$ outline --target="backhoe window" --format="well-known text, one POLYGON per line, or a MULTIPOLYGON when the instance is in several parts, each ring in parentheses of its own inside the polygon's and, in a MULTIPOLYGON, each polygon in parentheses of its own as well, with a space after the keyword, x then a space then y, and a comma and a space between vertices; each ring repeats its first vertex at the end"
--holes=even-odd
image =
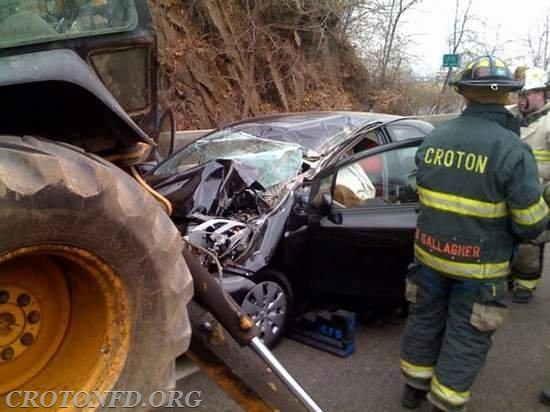
POLYGON ((0 48, 4 48, 28 44, 62 40, 70 38, 98 35, 131 30, 137 26, 137 14, 133 0, 0 0, 0 48))

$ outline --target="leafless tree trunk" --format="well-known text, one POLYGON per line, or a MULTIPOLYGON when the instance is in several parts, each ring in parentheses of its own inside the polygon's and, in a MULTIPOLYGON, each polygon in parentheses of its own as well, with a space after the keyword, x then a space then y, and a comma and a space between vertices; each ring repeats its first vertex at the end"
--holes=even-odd
POLYGON ((527 43, 530 56, 534 65, 547 71, 548 71, 550 63, 550 22, 549 9, 547 12, 539 31, 534 33, 528 33, 527 43))
MULTIPOLYGON (((467 4, 463 10, 461 6, 461 0, 456 0, 455 7, 455 11, 453 27, 453 32, 450 37, 449 42, 450 50, 452 54, 457 54, 462 42, 467 29, 467 25, 471 19, 470 10, 472 4, 472 0, 467 0, 467 4)), ((452 67, 449 67, 436 104, 434 111, 435 114, 440 113, 441 103, 446 90, 446 87, 451 77, 452 71, 452 67)))
POLYGON ((396 37, 397 30, 404 14, 408 10, 413 6, 422 2, 422 0, 390 0, 386 7, 387 7, 386 27, 385 29, 382 47, 382 54, 379 68, 380 74, 379 80, 382 86, 386 83, 387 72, 391 60, 392 54, 394 51, 394 44, 396 37))

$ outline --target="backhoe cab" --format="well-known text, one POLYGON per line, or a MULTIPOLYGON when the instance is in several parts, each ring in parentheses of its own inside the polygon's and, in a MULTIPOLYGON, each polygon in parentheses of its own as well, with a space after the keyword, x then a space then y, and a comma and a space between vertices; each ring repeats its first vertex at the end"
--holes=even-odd
POLYGON ((0 104, 3 119, 1 132, 15 134, 31 134, 69 143, 109 159, 125 158, 128 163, 138 162, 144 148, 137 142, 153 145, 159 134, 160 112, 157 89, 157 71, 156 36, 151 16, 145 1, 122 0, 0 0, 0 84, 3 98, 0 104))

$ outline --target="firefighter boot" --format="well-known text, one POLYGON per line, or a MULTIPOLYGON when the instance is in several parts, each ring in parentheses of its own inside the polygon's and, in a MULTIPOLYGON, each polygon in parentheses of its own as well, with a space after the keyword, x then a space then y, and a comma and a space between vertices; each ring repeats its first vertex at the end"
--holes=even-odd
POLYGON ((418 389, 405 383, 405 386, 401 401, 402 406, 408 409, 415 409, 419 407, 426 398, 427 391, 425 390, 418 389))
POLYGON ((550 384, 547 384, 542 390, 539 395, 539 401, 545 405, 550 406, 550 384))
POLYGON ((527 288, 520 285, 516 285, 513 292, 512 298, 513 302, 518 303, 529 303, 533 296, 533 292, 532 290, 527 288))

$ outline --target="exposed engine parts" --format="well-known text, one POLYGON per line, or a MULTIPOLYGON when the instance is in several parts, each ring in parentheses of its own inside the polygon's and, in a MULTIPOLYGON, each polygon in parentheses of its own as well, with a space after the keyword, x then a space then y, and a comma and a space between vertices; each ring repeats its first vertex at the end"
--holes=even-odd
POLYGON ((220 260, 229 259, 234 260, 243 251, 247 248, 253 231, 246 225, 240 222, 224 219, 212 219, 193 227, 189 227, 189 242, 194 245, 201 247, 210 251, 220 260))

